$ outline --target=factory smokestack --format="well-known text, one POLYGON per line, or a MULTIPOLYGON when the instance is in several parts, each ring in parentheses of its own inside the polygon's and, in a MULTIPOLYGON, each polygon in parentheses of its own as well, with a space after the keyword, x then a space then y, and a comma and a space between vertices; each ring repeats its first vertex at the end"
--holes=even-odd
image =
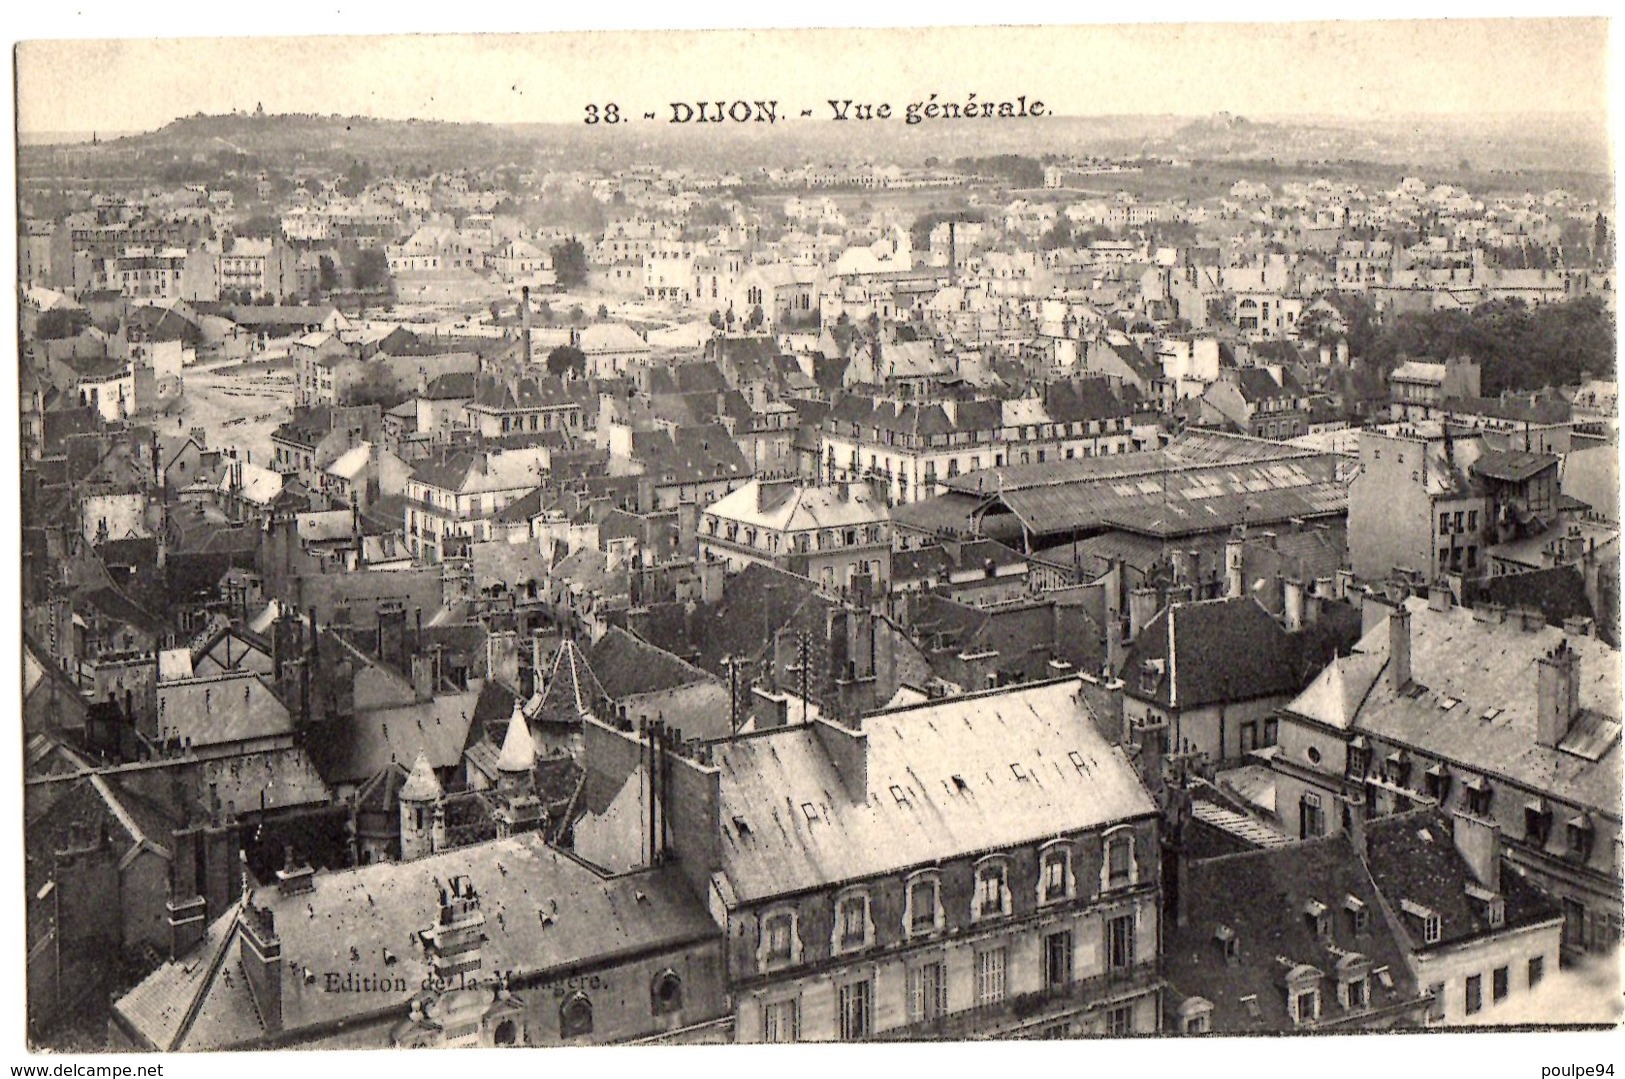
POLYGON ((523 360, 527 370, 532 363, 531 317, 530 302, 529 303, 530 291, 529 286, 522 286, 520 307, 523 347, 523 360))

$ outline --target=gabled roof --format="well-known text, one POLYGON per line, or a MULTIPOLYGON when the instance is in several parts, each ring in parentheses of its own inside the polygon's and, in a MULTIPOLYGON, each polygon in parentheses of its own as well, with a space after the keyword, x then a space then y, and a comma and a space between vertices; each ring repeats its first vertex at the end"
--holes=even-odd
POLYGON ((1304 967, 1319 974, 1321 1026, 1359 1024, 1361 1013, 1346 1011, 1338 1001, 1335 976, 1340 959, 1351 952, 1367 959, 1373 973, 1384 968, 1392 987, 1374 975, 1369 985, 1371 1007, 1379 1010, 1421 999, 1406 961, 1404 942, 1395 936, 1383 915, 1375 883, 1345 834, 1330 837, 1194 862, 1185 867, 1178 883, 1186 915, 1183 920, 1169 919, 1164 925, 1164 971, 1171 995, 1180 1003, 1197 997, 1212 1004, 1211 1029, 1220 1034, 1287 1032, 1298 1029, 1289 1010, 1285 975, 1304 967), (1330 922, 1328 938, 1318 937, 1307 913, 1311 903, 1323 908, 1330 922), (1351 900, 1368 912, 1363 931, 1357 931, 1344 911, 1351 900), (1227 935, 1235 941, 1236 961, 1227 961, 1222 938, 1227 935))
POLYGON ((1193 709, 1220 702, 1230 702, 1296 693, 1314 671, 1301 670, 1299 649, 1285 629, 1251 596, 1169 605, 1143 629, 1129 650, 1122 670, 1129 695, 1150 700, 1167 709, 1193 709), (1161 666, 1149 688, 1142 673, 1161 666))
POLYGON ((616 701, 632 696, 672 689, 698 682, 714 681, 713 675, 617 627, 611 626, 588 653, 590 666, 609 699, 616 701))
POLYGON ((715 744, 715 762, 721 772, 722 870, 739 901, 746 902, 903 871, 982 851, 1011 847, 1152 815, 1156 808, 1126 758, 1100 735, 1073 679, 927 703, 864 717, 867 785, 856 793, 823 745, 817 726, 797 725, 715 744))
POLYGON ((1452 837, 1456 824, 1444 813, 1432 806, 1415 811, 1369 820, 1365 828, 1367 860, 1373 880, 1401 921, 1412 951, 1444 947, 1500 929, 1510 932, 1529 925, 1560 919, 1562 909, 1517 873, 1503 868, 1499 873, 1499 891, 1504 903, 1504 928, 1492 925, 1485 902, 1469 895, 1469 887, 1482 888, 1459 852, 1452 837), (1405 902, 1440 916, 1440 938, 1435 944, 1427 944, 1422 927, 1402 910, 1405 902))

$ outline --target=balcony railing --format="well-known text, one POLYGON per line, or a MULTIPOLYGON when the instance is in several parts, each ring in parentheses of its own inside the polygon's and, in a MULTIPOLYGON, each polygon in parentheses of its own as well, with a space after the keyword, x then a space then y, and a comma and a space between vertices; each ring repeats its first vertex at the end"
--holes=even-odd
POLYGON ((1159 988, 1162 980, 1160 960, 1153 959, 1138 964, 1026 993, 1007 997, 996 1003, 976 1006, 876 1033, 873 1040, 967 1040, 1000 1036, 1111 1001, 1140 995, 1159 988))

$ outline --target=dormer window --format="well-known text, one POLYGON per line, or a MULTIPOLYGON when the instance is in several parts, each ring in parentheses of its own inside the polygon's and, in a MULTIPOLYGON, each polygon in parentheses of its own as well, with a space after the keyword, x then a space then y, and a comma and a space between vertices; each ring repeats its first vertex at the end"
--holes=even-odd
POLYGON ((1320 1014, 1320 993, 1318 987, 1295 991, 1291 998, 1291 1010, 1293 1022, 1298 1025, 1307 1025, 1318 1021, 1320 1014))
POLYGON ((1442 935, 1442 925, 1440 915, 1429 908, 1404 898, 1400 904, 1401 911, 1420 922, 1424 944, 1438 944, 1442 935))
POLYGON ((972 915, 973 920, 1006 915, 1011 912, 1008 882, 1008 866, 1003 858, 998 857, 981 862, 976 869, 976 879, 972 915))
POLYGON ((1136 866, 1134 856, 1134 836, 1131 830, 1124 828, 1106 834, 1102 870, 1101 891, 1107 891, 1134 886, 1136 882, 1136 866))
POLYGON ((1448 795, 1450 784, 1450 777, 1448 769, 1442 764, 1435 764, 1427 769, 1425 775, 1425 790, 1427 795, 1442 805, 1448 795))
POLYGON ((1071 865, 1071 852, 1066 846, 1057 844, 1044 849, 1041 857, 1040 870, 1039 903, 1049 903, 1071 898, 1076 890, 1071 865))
POLYGON ((1595 831, 1591 818, 1584 812, 1568 820, 1567 828, 1569 854, 1582 862, 1588 861, 1593 846, 1595 831))
POLYGON ((1347 895, 1344 901, 1344 911, 1350 935, 1356 935, 1367 931, 1369 923, 1369 912, 1364 902, 1352 895, 1347 895))
POLYGON ((1552 813, 1549 805, 1544 798, 1537 797, 1526 803, 1524 811, 1525 835, 1528 840, 1543 847, 1549 838, 1552 818, 1552 813))
POLYGON ((869 897, 864 893, 852 893, 840 897, 836 902, 834 936, 832 942, 832 952, 836 954, 860 950, 870 945, 873 940, 873 929, 870 917, 869 897))
POLYGON ((1304 914, 1310 930, 1319 941, 1328 941, 1331 936, 1331 922, 1327 907, 1318 900, 1310 898, 1304 905, 1304 914))
POLYGON ((905 928, 909 936, 929 934, 941 929, 945 923, 944 913, 940 903, 940 881, 935 872, 916 875, 908 883, 906 893, 905 928))
POLYGON ((797 959, 798 947, 795 912, 791 910, 781 910, 766 915, 761 922, 761 938, 758 957, 760 967, 765 970, 791 963, 797 959))
POLYGON ((1463 788, 1466 793, 1467 807, 1470 812, 1479 816, 1487 816, 1490 810, 1490 806, 1493 790, 1482 777, 1476 777, 1465 782, 1463 788))
POLYGON ((1219 925, 1215 933, 1215 939, 1227 964, 1234 964, 1239 961, 1239 943, 1233 929, 1227 925, 1219 925))

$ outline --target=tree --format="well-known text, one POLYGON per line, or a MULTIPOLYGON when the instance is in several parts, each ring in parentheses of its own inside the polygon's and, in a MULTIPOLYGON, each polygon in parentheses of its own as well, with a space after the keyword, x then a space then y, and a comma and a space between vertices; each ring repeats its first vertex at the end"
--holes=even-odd
POLYGON ((755 330, 761 328, 765 320, 764 310, 760 304, 754 306, 750 312, 745 325, 747 330, 755 330))
POLYGON ((555 347, 547 356, 546 367, 549 373, 557 377, 563 377, 567 372, 579 378, 584 376, 586 367, 586 355, 578 348, 567 344, 555 347))
POLYGON ((1070 224, 1066 218, 1058 215, 1054 224, 1040 237, 1039 245, 1042 250, 1054 250, 1074 246, 1070 224))
POLYGON ((489 305, 490 320, 494 325, 500 321, 501 306, 499 301, 493 300, 489 305))
POLYGON ((711 326, 715 329, 721 331, 724 327, 723 318, 721 312, 717 310, 713 310, 710 314, 708 320, 711 326))
POLYGON ((58 307, 43 313, 36 324, 34 337, 39 340, 56 340, 74 337, 91 324, 90 314, 82 309, 62 308, 58 307))
POLYGON ((581 306, 579 304, 572 305, 568 313, 568 320, 573 325, 581 325, 585 320, 585 312, 581 306))
POLYGON ((602 303, 601 302, 597 310, 597 316, 598 320, 603 321, 609 319, 609 311, 606 304, 602 303))
POLYGON ((554 321, 555 315, 550 302, 546 300, 541 300, 537 306, 537 315, 545 325, 551 325, 554 321))
POLYGON ((323 292, 330 292, 336 290, 340 284, 340 278, 337 266, 334 260, 331 256, 324 254, 319 257, 318 266, 318 289, 323 292))
POLYGON ((571 288, 583 284, 587 279, 589 271, 584 247, 578 239, 573 237, 555 246, 550 250, 557 282, 562 288, 571 288))
POLYGON ((386 291, 390 282, 390 274, 387 259, 383 251, 376 248, 357 249, 351 269, 351 276, 357 289, 363 291, 386 291))

